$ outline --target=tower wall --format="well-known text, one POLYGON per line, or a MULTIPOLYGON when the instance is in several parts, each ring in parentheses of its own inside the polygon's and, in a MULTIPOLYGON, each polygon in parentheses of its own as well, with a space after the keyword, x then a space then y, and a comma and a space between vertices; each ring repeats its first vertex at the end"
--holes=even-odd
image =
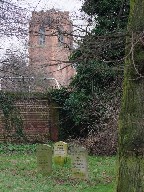
MULTIPOLYGON (((69 18, 69 12, 66 12, 56 11, 53 9, 48 11, 34 12, 32 14, 32 18, 30 22, 29 31, 29 54, 30 66, 35 72, 40 74, 42 76, 50 78, 54 78, 58 81, 61 86, 66 86, 69 84, 71 77, 73 77, 75 73, 75 70, 68 61, 69 54, 70 55, 73 44, 72 29, 72 23, 69 18)), ((51 86, 54 86, 55 82, 51 82, 51 86)))

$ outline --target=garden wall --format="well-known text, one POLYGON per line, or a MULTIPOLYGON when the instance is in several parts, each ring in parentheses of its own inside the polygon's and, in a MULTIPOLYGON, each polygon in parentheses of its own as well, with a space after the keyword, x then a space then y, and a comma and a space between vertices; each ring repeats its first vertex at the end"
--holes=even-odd
MULTIPOLYGON (((56 104, 49 100, 45 98, 30 97, 28 98, 20 99, 16 99, 14 103, 15 108, 17 109, 22 120, 23 124, 23 130, 24 134, 29 141, 39 141, 41 142, 45 140, 50 140, 57 141, 58 139, 59 121, 58 106, 56 106, 56 104)), ((15 134, 15 130, 13 128, 10 132, 10 135, 5 129, 4 116, 2 110, 0 112, 0 142, 10 139, 11 136, 12 140, 15 134)))

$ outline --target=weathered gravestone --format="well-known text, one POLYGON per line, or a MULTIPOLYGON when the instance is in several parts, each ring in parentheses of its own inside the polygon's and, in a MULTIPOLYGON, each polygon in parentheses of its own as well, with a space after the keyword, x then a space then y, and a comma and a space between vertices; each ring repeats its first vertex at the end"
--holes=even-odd
POLYGON ((38 172, 44 175, 47 175, 51 173, 52 171, 52 147, 48 145, 45 144, 41 145, 43 144, 39 145, 38 145, 36 150, 37 158, 37 166, 38 172))
POLYGON ((64 165, 67 161, 67 152, 68 148, 67 143, 60 141, 58 142, 56 142, 54 146, 54 155, 53 159, 55 164, 62 165, 64 165))
POLYGON ((80 146, 72 146, 70 150, 71 156, 72 173, 72 175, 74 178, 87 179, 88 179, 88 156, 87 152, 85 148, 80 146))

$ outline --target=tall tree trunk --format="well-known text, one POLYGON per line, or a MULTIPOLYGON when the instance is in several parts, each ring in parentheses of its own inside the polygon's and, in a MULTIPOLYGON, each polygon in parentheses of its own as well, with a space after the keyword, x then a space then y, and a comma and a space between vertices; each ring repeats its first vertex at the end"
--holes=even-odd
POLYGON ((127 37, 126 48, 125 72, 124 77, 124 83, 123 94, 122 107, 120 115, 119 126, 119 168, 118 177, 117 192, 144 192, 144 31, 144 0, 130 0, 130 10, 128 27, 128 31, 129 37, 127 37))

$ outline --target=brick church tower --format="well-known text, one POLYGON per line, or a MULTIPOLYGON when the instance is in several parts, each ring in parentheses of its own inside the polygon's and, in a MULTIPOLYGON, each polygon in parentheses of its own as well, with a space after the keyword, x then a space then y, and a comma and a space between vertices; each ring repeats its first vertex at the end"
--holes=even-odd
POLYGON ((32 12, 32 18, 29 25, 29 67, 40 77, 44 77, 49 79, 49 83, 50 87, 52 86, 56 86, 56 82, 61 86, 68 86, 70 81, 71 77, 73 77, 75 73, 75 69, 71 65, 68 60, 70 54, 73 46, 72 27, 72 23, 69 18, 69 12, 65 11, 64 12, 52 10, 36 12, 32 12))

